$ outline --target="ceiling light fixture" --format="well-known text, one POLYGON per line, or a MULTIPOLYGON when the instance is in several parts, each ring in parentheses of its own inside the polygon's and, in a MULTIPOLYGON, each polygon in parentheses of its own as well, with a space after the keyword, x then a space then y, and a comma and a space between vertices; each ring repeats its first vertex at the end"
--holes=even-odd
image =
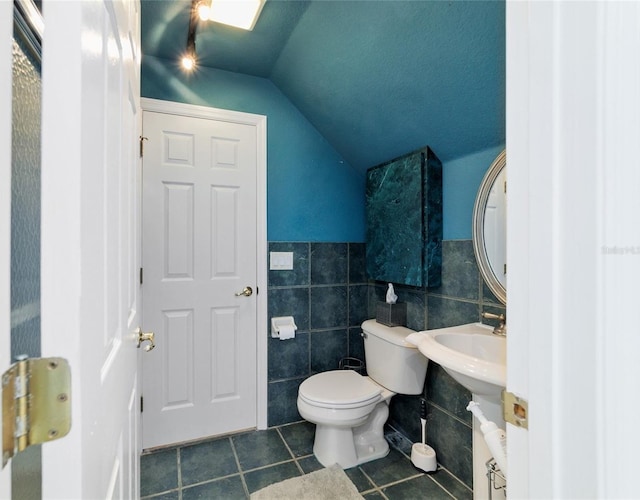
POLYGON ((211 11, 211 2, 209 1, 203 0, 198 3, 197 10, 200 20, 205 21, 209 20, 210 15, 211 11))
POLYGON ((187 40, 187 45, 186 50, 181 60, 181 64, 184 70, 189 71, 193 71, 195 68, 197 63, 195 37, 196 39, 196 33, 198 10, 199 1, 195 0, 192 0, 192 7, 190 16, 187 40))
POLYGON ((195 68, 196 64, 196 60, 194 56, 194 55, 187 53, 182 57, 181 64, 184 70, 189 71, 193 71, 195 68))
POLYGON ((253 30, 266 0, 202 0, 198 8, 198 13, 201 20, 208 20, 240 28, 246 30, 253 30))

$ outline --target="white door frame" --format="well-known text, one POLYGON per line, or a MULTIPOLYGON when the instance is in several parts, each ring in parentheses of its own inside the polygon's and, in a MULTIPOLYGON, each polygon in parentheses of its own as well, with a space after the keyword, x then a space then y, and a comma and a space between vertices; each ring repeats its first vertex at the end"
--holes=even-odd
POLYGON ((256 297, 257 373, 257 429, 266 429, 268 416, 267 367, 267 250, 266 178, 267 168, 266 116, 195 105, 186 104, 147 98, 141 98, 141 110, 170 114, 252 125, 256 127, 257 133, 257 236, 257 287, 259 291, 256 297))

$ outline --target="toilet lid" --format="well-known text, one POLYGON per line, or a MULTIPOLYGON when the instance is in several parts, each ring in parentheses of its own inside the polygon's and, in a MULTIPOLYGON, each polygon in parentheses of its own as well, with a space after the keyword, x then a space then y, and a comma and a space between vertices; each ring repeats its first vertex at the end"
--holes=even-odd
POLYGON ((312 376, 304 381, 299 387, 299 396, 310 404, 318 406, 328 406, 332 407, 339 406, 344 408, 362 406, 380 400, 382 389, 367 377, 362 376, 351 370, 335 370, 320 373, 312 376))

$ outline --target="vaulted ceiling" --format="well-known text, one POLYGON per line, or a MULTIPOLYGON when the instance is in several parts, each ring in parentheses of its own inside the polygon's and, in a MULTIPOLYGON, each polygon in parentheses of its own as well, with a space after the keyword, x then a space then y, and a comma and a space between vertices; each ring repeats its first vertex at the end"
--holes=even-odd
MULTIPOLYGON (((210 22, 199 22, 196 38, 199 65, 270 79, 352 166, 362 170, 429 144, 443 162, 505 143, 505 1, 459 0, 352 0, 267 0, 254 30, 249 32, 210 22)), ((191 0, 142 0, 142 54, 175 60, 185 51, 191 4, 191 0)))

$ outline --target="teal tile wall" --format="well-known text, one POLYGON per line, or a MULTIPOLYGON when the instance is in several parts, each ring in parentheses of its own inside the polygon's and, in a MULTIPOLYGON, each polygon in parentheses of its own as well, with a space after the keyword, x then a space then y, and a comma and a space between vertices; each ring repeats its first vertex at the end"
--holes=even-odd
POLYGON ((312 374, 337 368, 341 359, 351 355, 364 360, 362 342, 360 336, 360 324, 367 318, 368 300, 368 285, 364 269, 365 243, 270 242, 268 251, 283 252, 293 252, 293 270, 269 270, 268 275, 268 319, 274 316, 293 316, 298 328, 295 339, 283 341, 271 338, 269 325, 268 356, 268 425, 273 426, 301 420, 296 404, 298 387, 301 382, 312 374))
MULTIPOLYGON (((394 286, 400 302, 407 302, 407 326, 415 330, 433 329, 480 321, 482 311, 504 312, 504 308, 488 290, 484 284, 477 267, 471 240, 449 240, 443 242, 442 283, 438 288, 420 289, 398 285, 394 286)), ((465 409, 472 395, 448 375, 438 364, 430 362, 423 394, 427 401, 427 442, 436 450, 439 462, 471 488, 472 486, 472 445, 471 414, 465 409)), ((420 396, 407 396, 397 395, 391 402, 389 423, 412 441, 417 442, 421 437, 419 414, 420 396)), ((383 300, 387 285, 380 283, 370 285, 369 312, 373 314, 376 301, 383 300)))
MULTIPOLYGON (((360 334, 362 321, 375 316, 375 303, 385 298, 387 283, 367 281, 365 267, 365 243, 328 243, 270 242, 269 251, 292 251, 294 255, 294 269, 290 271, 269 271, 269 321, 272 316, 293 315, 298 326, 296 339, 284 341, 269 338, 268 348, 269 400, 269 427, 302 420, 297 411, 296 401, 299 384, 313 373, 337 368, 341 357, 351 356, 364 360, 364 349, 360 334)), ((504 308, 484 285, 476 264, 471 240, 449 240, 443 242, 442 283, 439 287, 427 289, 395 285, 398 301, 407 303, 407 326, 418 331, 480 321, 482 311, 504 312, 504 308)), ((472 487, 471 415, 465 408, 472 395, 451 378, 440 366, 432 362, 429 366, 423 394, 428 403, 427 424, 427 442, 437 450, 439 462, 468 486, 472 487)), ((397 395, 392 399, 389 423, 412 441, 419 441, 421 434, 419 415, 420 396, 397 395)))

